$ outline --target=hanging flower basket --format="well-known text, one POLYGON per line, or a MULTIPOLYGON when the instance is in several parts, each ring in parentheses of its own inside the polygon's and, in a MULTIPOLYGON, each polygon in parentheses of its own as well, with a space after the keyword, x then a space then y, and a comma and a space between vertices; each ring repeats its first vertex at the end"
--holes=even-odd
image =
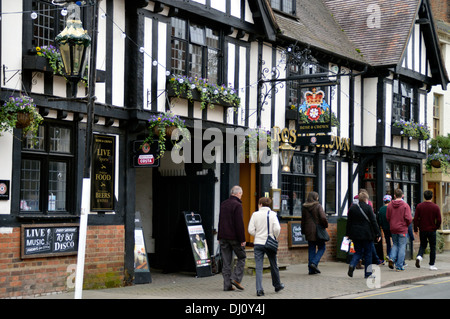
MULTIPOLYGON (((170 112, 166 112, 155 115, 152 115, 148 121, 149 125, 149 133, 143 144, 148 143, 152 143, 156 136, 158 144, 158 153, 157 158, 161 158, 164 154, 166 150, 166 140, 171 137, 175 129, 178 129, 185 133, 186 127, 184 121, 177 116, 170 112)), ((183 142, 184 138, 189 138, 189 134, 183 134, 183 139, 180 141, 173 141, 174 146, 179 146, 183 142)))
POLYGON ((431 166, 435 168, 440 168, 441 166, 441 162, 438 160, 431 160, 430 163, 431 166))
POLYGON ((440 153, 436 153, 428 154, 425 165, 427 170, 430 172, 432 171, 432 168, 441 168, 444 174, 448 174, 448 172, 450 165, 450 155, 441 153, 439 152, 440 153))
POLYGON ((13 97, 11 96, 8 101, 6 101, 0 111, 0 132, 4 132, 7 131, 12 132, 14 128, 23 129, 24 134, 31 132, 36 135, 40 124, 43 120, 42 116, 38 112, 32 98, 27 96, 13 97))
POLYGON ((21 129, 28 127, 31 123, 31 117, 30 113, 19 112, 18 111, 17 116, 16 128, 21 129))

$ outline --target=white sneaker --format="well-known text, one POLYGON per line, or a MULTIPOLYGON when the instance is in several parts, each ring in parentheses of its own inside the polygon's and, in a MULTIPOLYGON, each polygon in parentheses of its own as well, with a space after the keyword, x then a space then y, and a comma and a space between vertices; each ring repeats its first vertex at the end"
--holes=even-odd
POLYGON ((423 258, 421 256, 417 256, 416 260, 415 265, 417 268, 420 268, 420 263, 423 258))
POLYGON ((432 270, 438 270, 438 268, 436 266, 432 265, 431 265, 429 269, 432 270))

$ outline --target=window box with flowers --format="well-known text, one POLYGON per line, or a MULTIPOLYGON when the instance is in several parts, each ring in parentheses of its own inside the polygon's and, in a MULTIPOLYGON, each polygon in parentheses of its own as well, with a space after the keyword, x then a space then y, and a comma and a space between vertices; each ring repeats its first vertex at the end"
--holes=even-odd
POLYGON ((37 110, 32 98, 25 96, 15 97, 11 96, 8 101, 6 101, 0 111, 0 132, 12 132, 13 128, 23 129, 23 133, 26 134, 30 132, 36 135, 38 130, 39 124, 44 120, 37 110))
POLYGON ((407 137, 410 139, 426 140, 430 139, 430 131, 426 125, 419 123, 401 120, 396 120, 392 126, 392 134, 407 137))
POLYGON ((184 138, 182 140, 172 141, 174 147, 180 147, 184 140, 189 138, 189 134, 185 132, 186 128, 185 123, 180 117, 170 112, 163 113, 152 115, 148 121, 148 135, 142 144, 153 142, 157 137, 158 148, 157 159, 162 158, 166 150, 166 143, 167 139, 171 137, 172 134, 175 129, 179 129, 184 138))
POLYGON ((231 107, 238 108, 240 105, 240 99, 236 90, 230 86, 228 87, 224 85, 220 86, 215 84, 208 83, 208 80, 196 77, 190 77, 179 75, 171 75, 168 80, 168 95, 174 97, 187 99, 192 102, 197 101, 201 101, 201 108, 204 109, 207 107, 213 109, 215 105, 220 105, 226 107, 231 107))
POLYGON ((23 68, 27 70, 39 71, 46 72, 51 72, 56 75, 62 75, 62 67, 61 56, 57 48, 51 45, 49 46, 36 47, 31 53, 33 54, 23 56, 23 68))

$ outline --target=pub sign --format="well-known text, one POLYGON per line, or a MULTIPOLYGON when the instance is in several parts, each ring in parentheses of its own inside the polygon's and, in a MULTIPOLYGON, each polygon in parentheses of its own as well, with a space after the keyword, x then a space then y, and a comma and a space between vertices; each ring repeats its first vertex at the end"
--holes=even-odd
POLYGON ((93 136, 93 145, 91 187, 91 210, 99 212, 104 211, 114 211, 115 167, 115 146, 116 140, 115 136, 95 134, 93 136))

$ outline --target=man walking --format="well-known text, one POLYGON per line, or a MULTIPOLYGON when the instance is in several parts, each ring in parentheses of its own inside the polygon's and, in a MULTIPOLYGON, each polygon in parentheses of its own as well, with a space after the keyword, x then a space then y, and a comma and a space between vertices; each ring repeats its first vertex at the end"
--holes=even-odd
POLYGON ((394 200, 388 205, 386 217, 390 225, 391 234, 392 234, 393 245, 391 252, 389 263, 389 268, 393 269, 395 264, 396 271, 401 271, 405 270, 404 267, 405 253, 407 241, 408 226, 411 224, 412 220, 411 210, 409 206, 403 199, 403 193, 401 189, 396 189, 394 192, 394 200))
POLYGON ((425 201, 417 205, 414 220, 414 232, 420 231, 419 238, 420 236, 420 246, 416 261, 416 267, 420 269, 420 263, 428 243, 430 244, 430 253, 429 270, 438 270, 435 265, 436 253, 436 230, 441 226, 441 215, 439 206, 432 202, 433 193, 430 189, 423 192, 425 201))
POLYGON ((246 256, 245 247, 245 231, 243 219, 243 214, 241 197, 243 192, 241 186, 234 186, 231 190, 229 198, 221 203, 220 209, 218 229, 218 235, 223 263, 222 273, 224 281, 224 291, 234 290, 233 285, 240 290, 244 289, 241 283, 243 276, 246 256), (237 262, 233 272, 231 271, 233 259, 233 251, 237 258, 237 262))

